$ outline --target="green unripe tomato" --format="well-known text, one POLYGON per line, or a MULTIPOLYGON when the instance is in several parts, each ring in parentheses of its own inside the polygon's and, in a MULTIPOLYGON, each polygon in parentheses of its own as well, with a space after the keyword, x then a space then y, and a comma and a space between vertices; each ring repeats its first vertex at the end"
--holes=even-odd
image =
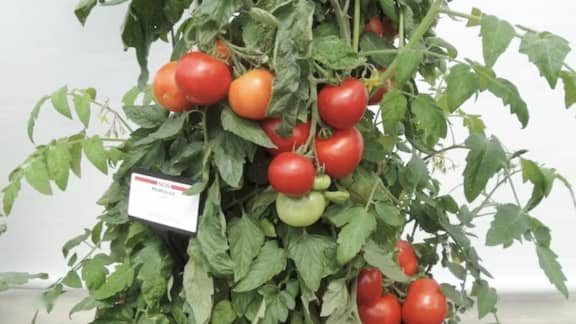
POLYGON ((338 191, 334 192, 326 191, 324 194, 325 198, 329 201, 336 204, 343 204, 347 202, 350 198, 350 193, 347 191, 338 191))
POLYGON ((285 224, 295 227, 305 227, 313 224, 319 220, 325 210, 326 202, 323 194, 319 192, 313 191, 301 197, 290 197, 280 193, 276 200, 276 210, 279 217, 285 224))
POLYGON ((327 189, 329 188, 331 184, 331 180, 329 176, 324 174, 325 175, 319 175, 315 177, 313 185, 313 189, 318 191, 322 191, 327 189))

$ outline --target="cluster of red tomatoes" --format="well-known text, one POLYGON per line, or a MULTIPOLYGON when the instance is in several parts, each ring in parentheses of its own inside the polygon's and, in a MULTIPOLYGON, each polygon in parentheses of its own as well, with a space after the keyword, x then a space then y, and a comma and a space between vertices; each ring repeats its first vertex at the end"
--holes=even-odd
POLYGON ((328 85, 319 90, 317 105, 319 114, 324 124, 331 127, 333 131, 329 137, 317 136, 312 140, 315 158, 295 152, 309 141, 311 127, 309 122, 299 124, 294 127, 290 136, 282 137, 276 132, 281 122, 281 118, 267 118, 267 111, 272 95, 273 73, 263 68, 252 69, 233 80, 230 64, 230 51, 224 43, 216 41, 215 56, 196 51, 184 55, 179 61, 166 64, 156 74, 153 85, 154 94, 159 104, 172 112, 181 112, 197 106, 213 105, 227 97, 230 108, 240 117, 258 121, 276 148, 269 150, 273 157, 268 169, 268 178, 271 185, 279 194, 277 209, 280 219, 292 226, 308 226, 317 221, 323 213, 326 203, 321 191, 330 187, 330 178, 321 181, 317 179, 317 168, 330 177, 337 179, 345 177, 354 171, 362 159, 364 144, 361 133, 354 127, 362 118, 368 106, 368 91, 360 80, 353 78, 348 78, 338 85, 328 85), (297 217, 295 210, 304 211, 305 217, 297 217))
MULTIPOLYGON (((403 305, 391 291, 382 295, 383 274, 380 270, 368 268, 361 271, 357 280, 357 301, 359 314, 363 324, 441 324, 444 320, 448 311, 446 299, 442 292, 440 287, 433 279, 425 278, 417 279, 410 284, 403 305)), ((405 241, 397 241, 397 247, 398 251, 397 260, 404 273, 409 276, 416 275, 418 268, 418 260, 411 245, 405 241)))

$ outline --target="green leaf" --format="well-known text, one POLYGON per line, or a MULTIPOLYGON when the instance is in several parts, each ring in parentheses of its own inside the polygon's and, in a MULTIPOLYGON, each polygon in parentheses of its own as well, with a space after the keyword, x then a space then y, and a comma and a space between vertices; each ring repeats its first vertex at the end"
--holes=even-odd
POLYGON ((528 32, 522 37, 522 41, 520 47, 520 53, 526 54, 531 62, 536 65, 540 72, 540 75, 544 76, 548 82, 551 88, 555 88, 564 62, 567 56, 570 51, 570 47, 568 41, 556 35, 546 32, 537 33, 533 32, 528 32))
POLYGON ((479 134, 484 135, 485 133, 484 131, 486 127, 483 121, 480 116, 475 115, 471 115, 465 114, 467 115, 463 115, 463 125, 468 128, 469 133, 472 134, 479 134))
POLYGON ((376 215, 383 223, 391 226, 398 227, 402 226, 404 224, 405 220, 404 216, 401 213, 399 209, 394 206, 388 204, 388 203, 377 201, 374 206, 375 207, 376 215))
POLYGON ((464 172, 464 190, 466 198, 469 202, 475 200, 485 187, 489 179, 491 178, 504 167, 507 161, 505 152, 497 138, 493 137, 489 139, 483 135, 477 134, 472 134, 466 141, 466 145, 470 150, 466 159, 466 166, 464 172))
POLYGON ((111 297, 125 290, 131 286, 134 280, 135 276, 135 272, 129 263, 124 263, 119 266, 116 269, 104 282, 100 287, 93 291, 92 295, 95 299, 100 300, 106 299, 111 297))
POLYGON ((263 9, 255 7, 252 7, 249 12, 249 14, 254 20, 263 24, 264 24, 276 27, 278 25, 278 21, 274 15, 267 11, 263 9))
POLYGON ((383 98, 380 104, 381 112, 381 116, 384 128, 385 134, 395 134, 398 123, 404 119, 406 112, 408 104, 406 97, 398 91, 393 91, 386 94, 383 98))
POLYGON ((246 140, 263 147, 268 148, 275 148, 275 146, 257 122, 238 117, 231 109, 227 108, 222 112, 221 119, 223 128, 228 131, 246 140))
POLYGON ((64 292, 62 284, 58 284, 51 288, 52 289, 47 290, 42 293, 42 301, 45 307, 47 312, 49 313, 52 311, 55 301, 58 297, 64 293, 64 292))
POLYGON ((405 168, 401 172, 400 177, 400 181, 403 187, 407 190, 414 191, 418 188, 426 185, 430 177, 428 171, 426 164, 422 158, 417 154, 413 154, 411 160, 407 163, 405 168))
POLYGON ((60 189, 64 191, 66 189, 69 177, 70 163, 71 158, 68 146, 65 141, 58 141, 53 145, 51 145, 48 149, 45 154, 46 162, 49 176, 57 185, 60 189))
POLYGON ((214 181, 208 192, 207 198, 202 216, 200 221, 197 238, 203 253, 212 271, 217 274, 226 275, 233 275, 233 264, 232 260, 228 254, 229 247, 226 235, 226 220, 220 209, 220 190, 218 181, 214 181))
POLYGON ((396 251, 386 251, 382 248, 372 241, 369 241, 364 248, 364 258, 368 264, 379 269, 386 274, 386 277, 394 281, 405 283, 409 282, 410 278, 405 275, 400 267, 397 262, 396 251))
POLYGON ((89 92, 89 88, 85 90, 79 90, 78 93, 74 93, 73 98, 73 102, 75 111, 85 128, 88 128, 90 120, 90 108, 93 98, 89 92))
POLYGON ((486 245, 490 246, 494 246, 502 244, 504 248, 512 245, 513 241, 516 239, 520 240, 523 234, 529 230, 530 226, 530 220, 527 214, 518 206, 511 204, 497 206, 497 213, 496 213, 486 236, 486 245))
POLYGON ((184 126, 188 118, 188 114, 184 113, 167 119, 156 131, 145 137, 137 141, 134 145, 143 145, 150 144, 157 141, 162 140, 168 140, 173 138, 177 136, 180 132, 184 126))
POLYGON ((82 155, 83 141, 85 136, 82 132, 81 134, 73 136, 69 138, 69 142, 78 141, 74 143, 69 143, 68 148, 69 146, 70 160, 70 168, 77 177, 81 177, 81 163, 82 155))
MULTIPOLYGON (((387 49, 395 50, 394 46, 383 38, 374 33, 364 33, 361 38, 359 43, 361 51, 366 52, 375 51, 387 49)), ((382 53, 380 54, 372 54, 368 56, 370 60, 380 67, 388 67, 392 62, 396 56, 396 53, 392 53, 386 54, 382 53)))
POLYGON ((335 243, 329 237, 318 235, 312 235, 304 233, 291 239, 290 240, 287 247, 288 257, 294 261, 300 277, 302 280, 311 291, 315 292, 319 289, 322 279, 333 272, 334 264, 333 256, 337 248, 335 243))
POLYGON ((94 136, 85 140, 82 147, 85 154, 88 160, 99 170, 106 175, 108 172, 108 161, 106 149, 104 148, 102 140, 99 136, 94 136))
POLYGON ((38 100, 31 112, 28 120, 27 129, 27 133, 29 138, 32 143, 34 143, 34 137, 33 139, 34 130, 37 118, 38 118, 41 107, 45 104, 46 101, 50 99, 50 96, 45 96, 38 100))
POLYGON ((424 133, 424 138, 429 146, 435 145, 440 138, 446 138, 448 130, 446 118, 442 110, 438 107, 433 98, 428 95, 418 95, 412 102, 412 111, 415 115, 414 121, 418 129, 424 133))
POLYGON ((20 180, 15 181, 11 181, 5 188, 2 189, 3 198, 2 196, 3 212, 7 215, 8 215, 12 212, 13 205, 19 193, 21 186, 20 180))
POLYGON ((257 288, 270 280, 286 268, 286 253, 283 249, 279 248, 276 241, 267 241, 261 249, 260 253, 252 265, 249 273, 232 289, 237 292, 246 292, 257 288))
POLYGON ((205 324, 211 315, 213 305, 214 283, 212 278, 209 274, 201 252, 201 248, 196 240, 191 240, 188 249, 188 253, 190 257, 184 269, 183 280, 183 285, 184 295, 187 302, 192 308, 194 323, 205 324))
POLYGON ((82 284, 79 276, 77 272, 75 271, 69 271, 65 277, 63 279, 62 283, 67 286, 71 288, 82 288, 82 284))
POLYGON ((231 302, 227 300, 223 300, 217 304, 214 308, 212 315, 211 322, 213 324, 233 324, 237 316, 234 310, 231 302))
POLYGON ((189 43, 196 42, 202 45, 206 45, 213 41, 216 36, 223 30, 225 26, 229 24, 234 14, 239 12, 239 10, 245 3, 240 0, 230 0, 228 1, 204 1, 197 5, 192 14, 192 25, 187 30, 186 38, 189 43))
POLYGON ((81 311, 88 311, 94 309, 97 305, 97 301, 92 296, 88 296, 84 298, 84 299, 73 306, 69 313, 69 319, 74 314, 81 311))
POLYGON ((466 26, 468 27, 472 27, 481 25, 483 15, 484 15, 482 11, 479 9, 474 7, 472 10, 470 15, 471 17, 468 21, 466 26))
POLYGON ((398 62, 395 75, 394 74, 395 86, 400 89, 406 82, 412 78, 414 74, 417 70, 423 58, 423 51, 406 49, 402 49, 398 54, 397 58, 398 62))
POLYGON ((549 247, 551 242, 551 234, 550 229, 537 219, 532 217, 530 219, 530 230, 537 244, 544 247, 549 247))
POLYGON ((17 286, 24 285, 30 281, 28 280, 37 279, 47 279, 48 275, 44 273, 32 274, 24 272, 2 272, 0 275, 0 292, 10 289, 13 286, 17 286))
POLYGON ((514 28, 510 23, 495 16, 487 15, 482 17, 481 24, 481 33, 483 44, 483 55, 486 66, 493 67, 497 60, 505 51, 509 46, 516 33, 514 28))
POLYGON ((475 287, 475 293, 477 300, 478 319, 484 318, 487 314, 491 313, 496 312, 496 306, 498 299, 496 289, 490 287, 486 281, 480 281, 475 287))
POLYGON ((70 119, 72 119, 72 117, 69 105, 67 96, 68 94, 68 88, 65 86, 59 89, 51 95, 51 102, 56 111, 66 117, 70 119))
POLYGON ((447 85, 447 96, 448 110, 452 113, 478 91, 480 86, 478 77, 474 72, 470 70, 470 66, 465 64, 457 64, 451 68, 450 72, 446 79, 447 85))
POLYGON ((229 185, 234 188, 240 187, 243 179, 244 166, 246 154, 244 143, 240 138, 233 134, 228 132, 222 132, 217 138, 213 140, 212 145, 214 153, 214 161, 223 180, 229 185))
POLYGON ((155 128, 160 126, 167 120, 169 115, 167 110, 157 105, 153 105, 137 106, 130 105, 128 106, 124 106, 123 109, 126 115, 131 121, 144 128, 155 128))
POLYGON ((48 174, 48 170, 46 165, 46 161, 40 157, 36 157, 31 160, 29 164, 24 170, 24 175, 27 181, 34 189, 43 194, 50 195, 52 194, 52 190, 50 184, 50 179, 48 174))
POLYGON ((566 108, 569 108, 576 103, 576 73, 563 71, 560 74, 563 81, 565 94, 565 104, 566 108))
POLYGON ((166 0, 164 7, 164 12, 167 18, 171 23, 175 24, 179 21, 182 16, 183 12, 191 7, 192 0, 166 0))
POLYGON ((460 307, 467 308, 471 307, 473 301, 469 299, 463 291, 459 289, 452 285, 446 284, 441 284, 441 289, 443 294, 451 301, 456 305, 460 307))
POLYGON ((341 264, 346 264, 357 255, 373 232, 376 228, 376 221, 374 215, 367 212, 362 207, 356 207, 349 210, 350 215, 351 215, 347 225, 344 226, 338 235, 337 261, 341 264))
POLYGON ((327 317, 338 312, 342 311, 343 306, 348 304, 350 297, 348 291, 347 284, 345 279, 336 279, 329 283, 326 291, 323 296, 322 301, 322 306, 320 316, 323 317, 327 317))
POLYGON ((80 0, 75 9, 74 12, 77 18, 82 25, 84 25, 88 16, 93 8, 97 5, 97 0, 80 0))
POLYGON ((100 287, 105 282, 108 271, 106 267, 109 262, 105 256, 98 255, 93 258, 85 261, 83 263, 81 274, 87 289, 90 291, 94 291, 100 287))
POLYGON ((241 279, 246 276, 250 269, 250 266, 254 258, 259 255, 260 250, 264 242, 265 238, 264 234, 258 225, 249 216, 243 216, 242 218, 232 221, 228 229, 228 234, 230 243, 231 257, 234 264, 234 281, 237 282, 241 279))
POLYGON ((327 36, 323 37, 319 37, 314 39, 312 43, 312 58, 328 68, 338 70, 352 70, 365 62, 365 59, 359 56, 352 48, 352 47, 341 38, 337 36, 327 36))
POLYGON ((539 204, 543 198, 548 196, 552 189, 554 181, 556 177, 556 173, 554 169, 541 168, 533 161, 525 159, 521 159, 521 163, 523 179, 524 182, 530 181, 534 185, 532 195, 525 208, 528 212, 539 204))
POLYGON ((268 324, 285 323, 287 320, 290 313, 296 306, 295 300, 298 292, 298 283, 295 281, 291 281, 286 284, 286 290, 280 290, 274 285, 267 285, 258 291, 263 296, 266 303, 265 312, 263 318, 257 323, 268 324))
POLYGON ((552 250, 547 247, 537 246, 536 248, 540 266, 544 271, 548 278, 551 283, 567 298, 569 294, 566 284, 567 279, 562 270, 561 266, 557 260, 557 256, 552 250))
POLYGON ((84 233, 73 238, 69 240, 63 245, 62 250, 63 256, 66 258, 71 250, 79 245, 89 237, 90 233, 91 232, 86 229, 84 233))

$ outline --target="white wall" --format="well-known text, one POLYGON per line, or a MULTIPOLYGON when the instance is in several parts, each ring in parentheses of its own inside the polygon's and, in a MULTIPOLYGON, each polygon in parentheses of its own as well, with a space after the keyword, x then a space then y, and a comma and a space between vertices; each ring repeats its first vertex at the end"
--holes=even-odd
MULTIPOLYGON (((0 13, 0 43, 2 47, 0 58, 0 144, 2 148, 0 164, 0 186, 5 186, 7 173, 34 149, 26 137, 25 127, 29 112, 37 99, 65 84, 71 87, 97 87, 100 98, 109 98, 113 106, 118 106, 122 93, 133 84, 139 72, 132 52, 124 53, 119 37, 122 14, 118 8, 97 8, 84 29, 76 22, 72 12, 77 0, 37 1, 32 6, 29 2, 17 1, 6 3, 0 13)), ((0 271, 20 271, 49 272, 54 279, 65 271, 65 263, 59 250, 65 241, 93 224, 100 211, 94 202, 107 186, 108 180, 85 163, 82 181, 73 178, 66 193, 58 192, 51 198, 32 191, 25 184, 8 222, 9 230, 0 240, 0 271)), ((509 52, 496 66, 497 72, 518 84, 520 91, 531 107, 531 123, 525 131, 520 130, 516 121, 499 102, 488 95, 481 97, 478 103, 468 105, 467 110, 485 114, 488 127, 511 149, 529 148, 529 157, 556 168, 570 180, 576 182, 576 153, 571 142, 576 134, 575 110, 564 111, 561 91, 549 91, 546 82, 537 78, 537 70, 524 58, 509 52)), ((515 0, 499 1, 468 0, 453 3, 453 8, 467 12, 473 5, 514 22, 556 32, 576 45, 576 31, 570 23, 576 4, 570 1, 554 0, 544 2, 515 0)), ((504 249, 479 247, 485 263, 495 276, 495 285, 502 290, 533 290, 552 289, 538 267, 532 246, 504 249)), ((552 228, 554 237, 552 246, 559 255, 572 289, 576 288, 576 253, 573 248, 573 230, 576 226, 576 214, 564 189, 556 189, 549 200, 533 213, 552 228)), ((461 49, 461 54, 481 61, 478 29, 463 30, 458 24, 444 18, 438 30, 440 35, 461 49)), ((40 116, 37 132, 38 142, 78 130, 77 123, 64 120, 47 109, 40 116)), ((154 71, 167 56, 166 50, 156 48, 150 69, 154 71)), ((444 177, 447 190, 461 181, 459 169, 444 177)), ((489 222, 487 218, 477 232, 484 233, 489 222)), ((511 202, 510 194, 506 193, 500 198, 511 202)), ((576 65, 575 55, 570 55, 569 62, 576 65)), ((526 196, 530 193, 527 186, 522 192, 526 196)))

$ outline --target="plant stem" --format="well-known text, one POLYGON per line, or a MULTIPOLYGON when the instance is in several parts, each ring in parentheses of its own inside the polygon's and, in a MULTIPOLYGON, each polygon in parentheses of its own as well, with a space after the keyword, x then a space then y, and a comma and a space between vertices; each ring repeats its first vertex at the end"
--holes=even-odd
POLYGON ((399 52, 399 50, 397 49, 384 49, 382 50, 376 50, 360 52, 358 54, 361 56, 368 56, 382 54, 395 54, 399 52))
POLYGON ((113 109, 106 103, 102 103, 95 101, 91 102, 97 106, 108 112, 113 114, 114 115, 116 119, 118 119, 129 132, 132 133, 133 131, 131 127, 127 122, 117 111, 113 109))
MULTIPOLYGON (((415 48, 424 35, 432 25, 440 10, 444 0, 435 0, 432 4, 429 10, 426 15, 418 26, 414 31, 410 39, 406 45, 403 49, 411 50, 415 48)), ((384 82, 392 76, 399 64, 399 55, 394 60, 386 70, 386 71, 379 75, 381 81, 384 82)))
POLYGON ((403 6, 400 6, 399 25, 399 35, 398 33, 399 39, 399 48, 400 48, 404 47, 405 43, 405 12, 403 6))
POLYGON ((375 176, 375 182, 373 186, 369 197, 365 206, 365 209, 367 212, 373 202, 376 190, 380 184, 380 180, 378 176, 375 176))
POLYGON ((513 195, 518 206, 521 207, 521 203, 520 202, 519 197, 515 188, 515 186, 513 182, 511 177, 512 177, 508 168, 505 168, 506 178, 510 185, 513 195))
POLYGON ((349 45, 351 41, 351 38, 349 28, 348 19, 342 9, 338 0, 330 0, 330 2, 335 12, 337 23, 338 24, 341 36, 349 45))
POLYGON ((458 17, 468 19, 470 20, 475 19, 479 19, 482 17, 480 16, 474 16, 466 13, 455 11, 445 8, 441 9, 437 12, 441 13, 454 17, 458 17))
POLYGON ((353 43, 352 45, 355 52, 358 52, 359 48, 360 30, 361 26, 360 22, 361 6, 360 8, 361 0, 354 0, 354 12, 353 43))
POLYGON ((462 144, 456 144, 439 150, 434 153, 429 155, 424 158, 425 161, 437 155, 451 150, 458 149, 468 149, 468 147, 462 144))

